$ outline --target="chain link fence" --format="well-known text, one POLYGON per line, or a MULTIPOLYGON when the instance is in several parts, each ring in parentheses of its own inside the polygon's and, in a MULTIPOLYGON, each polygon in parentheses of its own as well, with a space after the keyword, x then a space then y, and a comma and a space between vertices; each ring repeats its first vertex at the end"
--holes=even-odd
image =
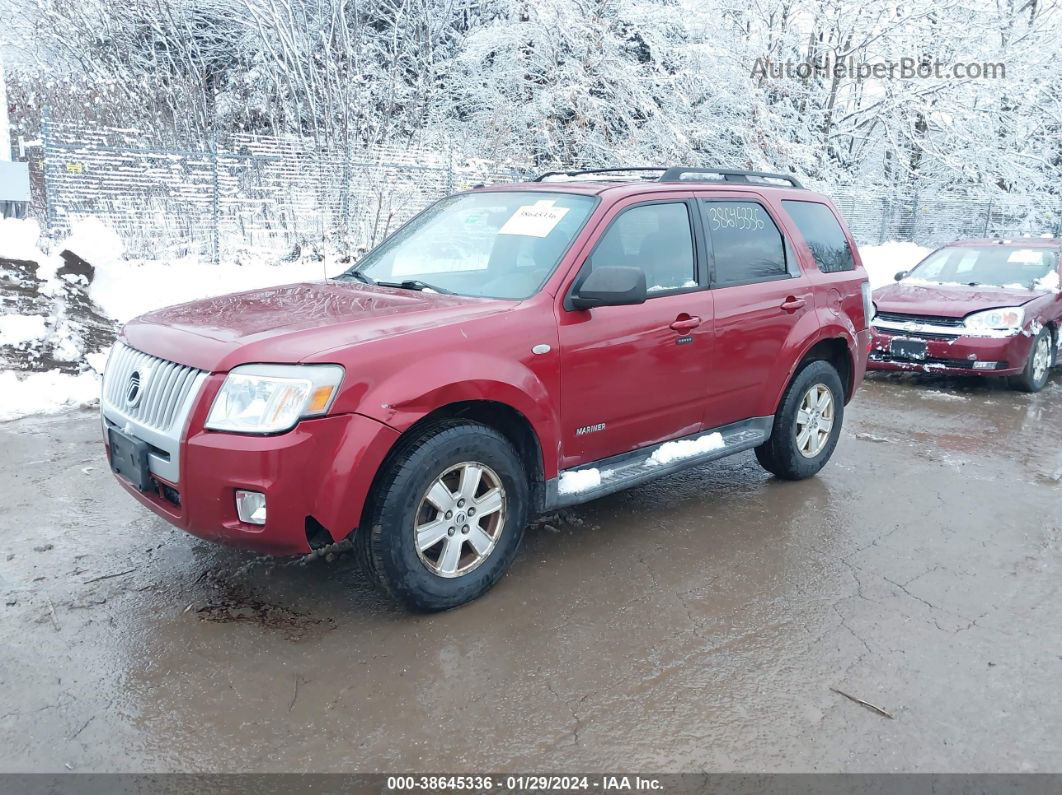
MULTIPOLYGON (((96 216, 115 229, 124 241, 129 256, 140 258, 198 256, 218 261, 245 253, 274 258, 297 254, 296 248, 329 239, 343 250, 368 249, 432 200, 479 183, 519 181, 528 177, 529 171, 495 162, 456 157, 451 146, 434 149, 381 146, 370 151, 322 149, 307 139, 235 135, 193 149, 172 148, 140 131, 44 121, 39 154, 33 160, 35 204, 51 236, 60 237, 78 216, 96 216)), ((1031 197, 1009 196, 1004 200, 974 196, 881 194, 839 186, 825 191, 838 204, 860 245, 871 245, 893 239, 933 245, 961 238, 1062 234, 1062 199, 1052 203, 1031 197)))
POLYGON ((111 226, 124 241, 128 255, 136 258, 207 256, 216 262, 243 252, 275 257, 295 252, 295 247, 330 240, 346 250, 371 247, 431 201, 479 183, 517 181, 523 174, 489 161, 455 158, 452 152, 384 146, 369 151, 322 149, 306 139, 234 135, 197 149, 175 149, 145 138, 139 131, 44 122, 36 171, 40 174, 36 205, 52 237, 62 236, 76 217, 95 216, 111 226))

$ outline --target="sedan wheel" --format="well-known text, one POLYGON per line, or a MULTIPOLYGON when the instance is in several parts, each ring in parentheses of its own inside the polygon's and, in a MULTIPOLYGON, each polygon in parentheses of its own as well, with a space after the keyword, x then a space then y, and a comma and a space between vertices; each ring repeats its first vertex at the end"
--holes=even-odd
POLYGON ((1043 335, 1038 339, 1033 356, 1033 375, 1034 381, 1038 382, 1044 379, 1045 375, 1051 364, 1051 337, 1048 335, 1043 335))

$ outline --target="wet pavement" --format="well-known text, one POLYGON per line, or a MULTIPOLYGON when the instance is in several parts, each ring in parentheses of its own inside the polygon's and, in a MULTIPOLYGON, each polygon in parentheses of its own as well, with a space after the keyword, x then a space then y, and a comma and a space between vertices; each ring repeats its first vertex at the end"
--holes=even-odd
POLYGON ((372 592, 349 556, 306 563, 271 560, 195 540, 142 509, 113 482, 102 457, 96 414, 86 411, 0 424, 0 592, 0 771, 656 771, 1062 771, 1062 373, 1044 392, 1029 397, 990 381, 944 381, 923 377, 871 377, 850 408, 834 461, 814 480, 788 484, 768 478, 749 453, 600 500, 535 525, 510 575, 482 600, 451 613, 408 615, 372 592), (882 708, 890 718, 845 697, 842 692, 882 708))

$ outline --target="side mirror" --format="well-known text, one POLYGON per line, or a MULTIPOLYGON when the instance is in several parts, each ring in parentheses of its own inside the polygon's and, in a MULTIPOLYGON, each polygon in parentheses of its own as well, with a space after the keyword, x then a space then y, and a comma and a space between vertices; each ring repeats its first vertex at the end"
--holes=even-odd
POLYGON ((646 301, 647 293, 645 274, 640 268, 621 266, 606 266, 593 269, 573 292, 568 303, 575 309, 589 309, 597 307, 641 304, 646 301))
POLYGON ((896 273, 894 277, 895 281, 899 282, 909 274, 909 271, 901 271, 896 273))

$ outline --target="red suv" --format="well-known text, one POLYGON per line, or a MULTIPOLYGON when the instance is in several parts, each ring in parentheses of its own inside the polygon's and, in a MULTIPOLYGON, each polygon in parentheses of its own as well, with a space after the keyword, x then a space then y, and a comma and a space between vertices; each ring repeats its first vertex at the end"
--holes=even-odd
POLYGON ((836 446, 845 406, 863 378, 870 339, 868 284, 855 247, 834 205, 787 176, 740 171, 672 168, 550 173, 531 183, 485 187, 448 197, 424 210, 340 277, 214 298, 152 312, 127 324, 110 357, 103 384, 102 417, 110 464, 125 489, 165 519, 201 537, 278 554, 302 554, 351 538, 372 577, 398 601, 428 611, 456 606, 482 594, 508 569, 532 515, 599 497, 669 473, 752 448, 763 467, 785 479, 807 478, 824 466, 836 446))
POLYGON ((1062 308, 1060 258, 1062 240, 1048 238, 1011 240, 974 240, 954 243, 934 251, 910 271, 896 273, 897 284, 875 290, 874 341, 869 363, 871 369, 935 372, 943 374, 1008 376, 1013 387, 1031 393, 1044 388, 1056 359, 1062 308))

